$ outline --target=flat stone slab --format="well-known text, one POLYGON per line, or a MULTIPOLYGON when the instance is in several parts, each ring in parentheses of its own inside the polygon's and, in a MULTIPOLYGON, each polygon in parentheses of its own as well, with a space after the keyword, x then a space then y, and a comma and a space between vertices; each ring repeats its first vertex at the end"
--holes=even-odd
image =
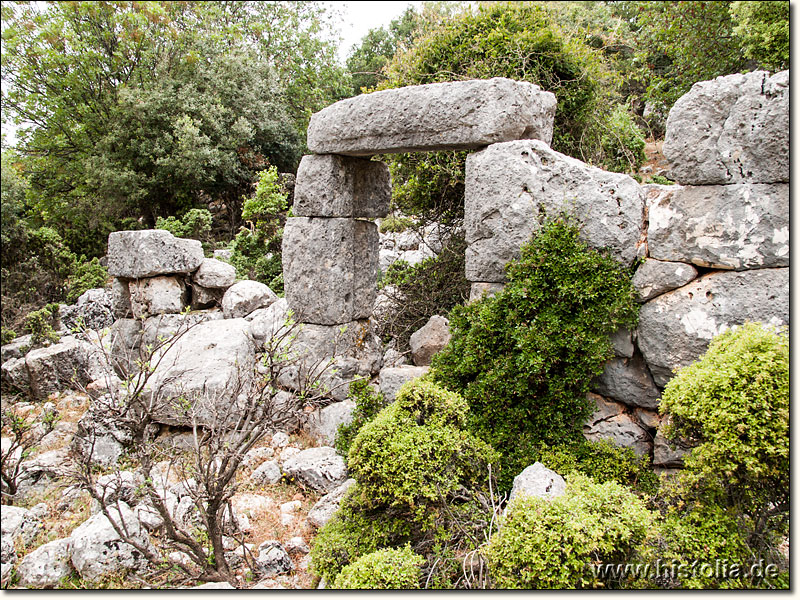
POLYGON ((644 193, 636 181, 626 175, 606 172, 554 151, 539 140, 523 140, 496 144, 468 156, 466 164, 465 218, 466 240, 466 278, 475 282, 505 282, 504 265, 520 256, 520 249, 540 227, 543 220, 565 212, 575 216, 581 225, 581 239, 595 249, 607 248, 613 257, 625 264, 631 264, 644 249, 644 193))
POLYGON ((745 74, 734 74, 694 84, 689 92, 680 98, 670 111, 667 121, 663 153, 671 165, 670 178, 684 184, 698 185, 749 182, 760 183, 789 182, 789 70, 771 75, 765 71, 757 71, 745 74))
POLYGON ((289 217, 284 230, 282 258, 285 284, 285 297, 297 321, 322 325, 334 325, 371 317, 377 291, 376 286, 379 254, 378 249, 378 230, 374 222, 343 218, 323 218, 289 217))
POLYGON ((356 156, 418 151, 466 150, 510 140, 536 138, 549 144, 552 138, 556 101, 555 95, 531 83, 502 78, 431 84, 379 91, 340 101, 312 115, 307 136, 309 149, 315 154, 340 154, 356 156))
POLYGON ((388 214, 391 197, 391 179, 388 166, 381 162, 360 158, 337 155, 306 155, 302 159, 298 168, 295 190, 293 209, 294 216, 319 217, 339 217, 382 218, 388 214))
POLYGON ((111 276, 133 279, 169 274, 190 273, 196 270, 204 260, 204 255, 201 242, 197 240, 177 238, 166 230, 143 230, 110 232, 108 240, 108 271, 111 276))
POLYGON ((649 213, 648 246, 651 257, 660 260, 692 263, 704 267, 740 270, 769 267, 784 267, 789 265, 789 184, 751 184, 742 184, 705 186, 670 186, 675 190, 664 190, 654 200, 648 192, 649 213))

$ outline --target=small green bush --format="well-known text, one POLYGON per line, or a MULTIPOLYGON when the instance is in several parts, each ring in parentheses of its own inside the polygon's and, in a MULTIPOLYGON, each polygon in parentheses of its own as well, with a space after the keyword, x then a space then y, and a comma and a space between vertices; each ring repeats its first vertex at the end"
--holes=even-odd
POLYGON ((166 218, 158 217, 156 221, 156 229, 162 229, 168 231, 177 237, 196 239, 204 242, 208 242, 208 234, 210 233, 213 219, 211 213, 206 209, 191 209, 184 214, 180 219, 170 216, 166 218))
POLYGON ((381 220, 379 229, 380 233, 398 233, 406 230, 409 228, 414 226, 415 222, 411 219, 407 217, 389 215, 381 220))
POLYGON ((422 378, 406 383, 397 394, 395 402, 381 411, 374 420, 364 426, 353 441, 348 457, 348 466, 353 477, 358 481, 364 504, 375 507, 384 506, 411 510, 418 518, 424 518, 426 503, 434 502, 463 485, 473 486, 485 480, 488 464, 495 461, 494 453, 488 445, 464 430, 468 409, 465 399, 422 378))
POLYGON ((15 331, 10 328, 2 327, 0 337, 1 339, 0 343, 3 345, 10 343, 16 339, 17 335, 15 331))
POLYGON ((646 494, 654 494, 658 488, 658 477, 651 468, 649 457, 639 457, 632 449, 618 446, 611 440, 601 440, 595 441, 579 440, 574 443, 545 448, 541 451, 538 461, 565 477, 577 473, 591 477, 599 483, 613 481, 627 486, 638 492, 646 494))
POLYGON ((55 303, 51 303, 43 308, 28 314, 26 318, 26 327, 28 331, 32 336, 31 343, 34 346, 59 342, 59 336, 55 331, 53 326, 59 313, 59 304, 55 303))
POLYGON ((90 289, 99 288, 104 287, 108 279, 108 272, 106 268, 102 266, 96 257, 88 261, 82 256, 80 260, 75 263, 72 273, 67 279, 66 284, 67 289, 66 296, 67 303, 74 303, 85 292, 90 289))
POLYGON ((646 538, 653 522, 653 516, 641 500, 623 486, 613 482, 598 484, 583 476, 574 476, 569 479, 565 495, 549 500, 541 497, 521 496, 511 503, 502 526, 491 539, 486 553, 491 575, 497 587, 516 589, 562 589, 591 588, 603 584, 601 578, 591 570, 591 564, 628 562, 646 538))
POLYGON ((681 474, 682 494, 735 510, 752 519, 754 529, 752 535, 756 538, 789 515, 789 341, 786 332, 777 333, 756 323, 748 323, 733 331, 728 331, 713 339, 707 351, 697 362, 680 370, 663 391, 660 410, 671 417, 664 434, 669 439, 679 438, 688 441, 692 448, 681 474))
POLYGON ((504 290, 493 297, 454 308, 449 315, 452 337, 448 346, 434 357, 431 372, 433 379, 448 389, 462 394, 470 405, 470 427, 477 436, 488 441, 503 456, 498 480, 502 489, 510 489, 513 477, 534 461, 541 445, 558 445, 581 438, 581 426, 592 411, 586 397, 594 376, 599 375, 611 353, 609 336, 621 326, 634 327, 638 316, 630 272, 607 255, 591 249, 579 239, 579 229, 566 219, 545 224, 521 252, 521 258, 507 265, 507 284, 504 290))
POLYGON ((603 152, 603 165, 607 170, 617 172, 635 172, 646 161, 645 148, 645 140, 644 136, 631 115, 624 106, 618 105, 612 112, 608 119, 601 138, 601 145, 603 152))
POLYGON ((347 457, 351 444, 362 427, 373 419, 386 404, 381 392, 376 392, 367 379, 355 379, 349 386, 347 398, 355 403, 355 407, 352 413, 352 419, 350 423, 340 425, 337 430, 334 446, 339 455, 347 457))
POLYGON ((336 579, 333 589, 419 589, 421 572, 420 566, 425 562, 423 558, 412 551, 409 546, 399 548, 388 548, 371 553, 360 558, 343 569, 336 579))
POLYGON ((650 183, 662 185, 674 185, 675 182, 663 176, 659 175, 653 175, 650 179, 650 183))

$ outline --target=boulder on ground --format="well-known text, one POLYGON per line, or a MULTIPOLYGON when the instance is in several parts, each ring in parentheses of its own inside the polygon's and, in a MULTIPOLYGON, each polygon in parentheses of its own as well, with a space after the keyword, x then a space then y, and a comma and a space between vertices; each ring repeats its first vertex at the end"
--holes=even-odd
POLYGON ((744 182, 762 183, 789 182, 789 70, 771 75, 765 71, 729 75, 694 84, 689 92, 680 98, 671 109, 667 121, 663 153, 671 164, 670 178, 684 184, 698 185, 739 183, 744 182))
POLYGON ((559 474, 545 467, 542 463, 537 462, 526 468, 514 478, 512 489, 509 498, 509 502, 521 496, 545 497, 549 499, 563 495, 566 489, 566 482, 559 474))
POLYGON ((69 576, 73 571, 70 559, 72 548, 72 538, 61 538, 42 545, 25 556, 17 568, 20 584, 27 587, 43 589, 57 587, 64 578, 69 576))
POLYGON ((256 559, 256 563, 260 572, 266 576, 274 576, 293 571, 294 566, 292 560, 280 542, 276 540, 268 540, 259 545, 256 559))
POLYGON ((339 425, 349 424, 352 420, 352 414, 355 408, 355 402, 347 399, 339 402, 335 402, 313 412, 308 417, 308 426, 309 433, 317 438, 324 444, 329 445, 334 443, 339 425))
POLYGON ((36 398, 45 399, 52 392, 78 388, 96 380, 113 374, 113 370, 100 349, 87 341, 69 336, 62 339, 60 343, 30 351, 24 356, 30 378, 31 390, 36 398))
POLYGON ((236 279, 236 270, 234 266, 230 264, 214 258, 204 258, 198 269, 192 276, 192 281, 197 284, 205 288, 227 288, 233 285, 236 279))
POLYGON ((308 130, 308 148, 316 154, 339 154, 363 156, 395 152, 454 150, 470 149, 504 141, 527 138, 536 138, 550 144, 556 105, 555 96, 530 83, 501 78, 485 79, 412 86, 364 94, 338 102, 312 115, 308 130))
POLYGON ((295 479, 298 483, 307 486, 315 491, 328 494, 347 480, 347 469, 342 457, 337 454, 333 447, 324 447, 311 448, 300 452, 283 463, 283 470, 286 475, 295 479))
POLYGON ((409 342, 415 366, 427 366, 431 364, 432 357, 446 346, 450 340, 451 336, 448 326, 449 322, 447 318, 437 315, 433 315, 424 326, 412 334, 409 342))
POLYGON ((260 282, 249 280, 239 282, 227 289, 222 299, 222 308, 225 319, 233 319, 246 316, 257 309, 267 307, 277 300, 277 295, 267 286, 260 282))
POLYGON ((320 528, 324 526, 333 516, 338 509, 340 504, 346 493, 355 482, 355 479, 347 479, 346 481, 320 499, 308 513, 308 522, 315 527, 320 528))
POLYGON ((59 305, 59 320, 63 328, 68 331, 88 329, 98 330, 111 326, 115 319, 115 306, 113 294, 102 288, 94 288, 86 291, 79 297, 74 305, 59 305))
POLYGON ((386 402, 393 402, 399 389, 406 383, 423 376, 429 371, 429 367, 425 366, 422 367, 406 365, 397 367, 381 369, 379 377, 379 384, 380 390, 386 402))
POLYGON ((142 230, 138 231, 120 231, 109 234, 108 243, 108 271, 111 276, 132 279, 138 279, 169 274, 191 273, 199 267, 204 258, 202 243, 198 240, 177 238, 166 230, 142 230))

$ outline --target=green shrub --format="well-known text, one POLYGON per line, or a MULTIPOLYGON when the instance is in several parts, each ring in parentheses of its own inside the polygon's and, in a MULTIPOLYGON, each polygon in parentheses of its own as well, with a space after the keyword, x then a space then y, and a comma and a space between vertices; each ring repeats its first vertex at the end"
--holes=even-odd
POLYGON ((650 177, 650 183, 662 185, 673 185, 676 183, 664 176, 658 175, 654 175, 650 177))
POLYGON ((13 342, 17 336, 16 332, 10 328, 2 327, 0 336, 1 340, 0 343, 3 345, 13 342))
POLYGON ((468 299, 471 285, 465 276, 465 256, 466 242, 462 236, 454 236, 445 245, 436 257, 429 258, 413 266, 403 261, 397 261, 391 265, 380 282, 389 298, 387 313, 381 320, 380 335, 385 340, 396 339, 399 351, 409 351, 409 341, 412 334, 427 323, 432 315, 446 315, 452 308, 468 299))
POLYGON ((740 1, 732 2, 729 9, 735 25, 732 32, 741 40, 743 53, 749 59, 757 61, 759 65, 771 70, 789 69, 790 45, 790 3, 771 0, 759 2, 746 2, 740 1))
POLYGON ((287 209, 287 195, 281 188, 278 170, 274 165, 260 172, 254 196, 250 198, 244 198, 242 213, 242 220, 251 222, 257 227, 269 229, 275 225, 278 216, 287 209))
POLYGON ((789 342, 787 332, 776 332, 756 323, 747 323, 734 331, 730 330, 713 339, 707 351, 697 362, 680 370, 667 386, 662 396, 660 410, 670 416, 670 422, 663 432, 668 439, 681 438, 693 446, 680 475, 680 495, 684 500, 717 505, 743 515, 748 523, 750 542, 757 543, 770 531, 780 529, 789 517, 789 342))
POLYGON ((67 303, 73 304, 84 292, 91 289, 104 287, 108 279, 108 272, 106 268, 102 266, 96 257, 88 261, 82 256, 80 260, 75 263, 72 273, 67 279, 66 284, 67 289, 66 296, 67 303))
POLYGON ((601 145, 603 152, 603 165, 606 170, 617 172, 634 172, 646 161, 645 148, 645 137, 626 108, 620 105, 614 109, 608 119, 603 133, 601 137, 601 145))
POLYGON ((613 482, 598 484, 583 476, 573 476, 569 480, 565 495, 552 499, 527 496, 520 496, 511 503, 502 526, 491 539, 486 553, 491 575, 498 588, 526 589, 535 588, 554 589, 591 588, 603 584, 600 576, 592 572, 590 564, 626 563, 646 538, 654 518, 641 500, 623 486, 613 482))
POLYGON ((357 379, 350 383, 347 398, 355 403, 355 407, 352 413, 352 419, 350 423, 339 425, 336 436, 334 445, 338 454, 347 458, 351 444, 362 427, 373 419, 386 404, 381 392, 376 392, 367 379, 357 379))
POLYGON ((413 552, 408 545, 401 548, 386 548, 361 557, 343 569, 336 579, 333 589, 419 589, 421 572, 419 566, 425 562, 423 558, 413 552))
POLYGON ((538 460, 547 467, 564 476, 572 475, 577 473, 591 477, 599 483, 611 481, 631 487, 635 491, 647 494, 654 494, 658 488, 658 476, 652 471, 649 457, 640 457, 630 448, 619 447, 612 440, 601 440, 595 441, 579 440, 574 443, 553 447, 544 448, 540 453, 538 460))
POLYGON ((465 397, 470 407, 470 427, 480 438, 488 441, 503 456, 499 481, 502 489, 509 489, 514 476, 535 460, 538 448, 544 444, 559 445, 581 437, 581 426, 592 410, 586 397, 593 376, 600 374, 611 352, 609 336, 621 326, 634 327, 638 313, 629 272, 608 256, 591 249, 579 240, 577 227, 563 219, 545 225, 521 251, 521 258, 507 265, 507 284, 504 290, 493 297, 456 308, 450 313, 451 342, 433 358, 432 376, 435 381, 465 397))
POLYGON ((485 443, 464 430, 468 409, 466 402, 460 395, 443 389, 429 381, 418 379, 407 383, 398 391, 395 401, 362 428, 351 445, 348 457, 348 466, 351 474, 359 484, 364 504, 373 507, 385 506, 411 510, 419 519, 424 518, 426 504, 434 502, 463 485, 469 487, 478 485, 485 480, 488 465, 496 459, 492 449, 485 443))
POLYGON ((379 229, 380 233, 398 233, 406 230, 416 224, 412 219, 406 217, 390 215, 381 220, 379 229))
POLYGON ((211 230, 213 220, 210 211, 206 209, 191 209, 184 214, 180 219, 170 216, 166 218, 158 217, 156 221, 156 229, 162 229, 168 231, 177 237, 196 239, 205 242, 209 241, 208 236, 211 230))
POLYGON ((26 318, 26 327, 28 331, 32 336, 31 343, 34 346, 45 344, 55 343, 59 341, 59 337, 53 327, 59 313, 59 304, 55 303, 51 303, 43 308, 28 314, 26 318))

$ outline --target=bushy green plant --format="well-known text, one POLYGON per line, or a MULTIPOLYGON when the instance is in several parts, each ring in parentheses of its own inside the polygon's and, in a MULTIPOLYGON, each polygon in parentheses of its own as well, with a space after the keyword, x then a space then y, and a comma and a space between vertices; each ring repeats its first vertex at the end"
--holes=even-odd
POLYGON ((381 220, 379 228, 380 233, 398 233, 404 231, 413 226, 416 223, 408 217, 389 215, 381 220))
POLYGON ((177 237, 195 239, 205 242, 210 241, 208 237, 212 227, 213 218, 209 210, 196 208, 188 211, 179 219, 173 216, 170 216, 166 218, 158 217, 156 221, 156 229, 162 229, 168 231, 177 237))
POLYGON ((95 257, 88 261, 82 256, 80 260, 75 263, 71 275, 67 278, 66 285, 67 290, 66 295, 66 299, 68 303, 73 303, 85 292, 90 289, 104 287, 108 279, 108 270, 100 264, 99 260, 95 257))
POLYGON ((485 478, 486 466, 494 460, 493 451, 488 445, 464 430, 468 409, 466 401, 457 394, 443 389, 429 381, 418 379, 405 384, 398 392, 395 401, 380 412, 374 420, 364 426, 353 441, 348 457, 348 464, 351 474, 359 483, 365 502, 371 505, 417 509, 421 511, 426 503, 433 502, 462 485, 476 484, 485 478))
POLYGON ((338 454, 346 458, 351 444, 362 427, 373 419, 386 404, 382 394, 374 390, 367 379, 355 379, 349 386, 347 398, 355 403, 355 407, 352 413, 352 419, 349 423, 338 426, 334 445, 338 454))
POLYGON ((719 505, 746 517, 750 543, 757 543, 770 531, 780 528, 789 516, 789 342, 787 332, 776 332, 757 323, 748 323, 735 330, 729 330, 713 339, 706 353, 696 362, 680 370, 663 391, 660 410, 671 417, 664 433, 668 439, 680 438, 692 446, 680 476, 680 494, 685 501, 719 505))
POLYGON ((634 172, 646 161, 645 148, 645 137, 626 108, 620 105, 613 110, 607 121, 601 139, 601 145, 603 152, 603 165, 606 170, 617 172, 634 172))
POLYGON ((424 559, 413 552, 409 546, 399 548, 388 548, 371 553, 360 558, 343 569, 336 579, 333 589, 419 589, 421 572, 420 565, 424 563, 424 559))
POLYGON ((17 335, 15 331, 10 328, 2 327, 0 337, 0 343, 3 345, 10 343, 16 339, 17 335))
POLYGON ((32 336, 31 341, 31 345, 37 345, 48 344, 58 342, 59 336, 55 331, 53 326, 59 314, 59 305, 56 303, 51 303, 41 309, 29 313, 26 318, 26 327, 28 331, 32 336))
POLYGON ((509 489, 514 476, 533 461, 541 444, 562 444, 571 439, 580 439, 582 424, 592 411, 586 396, 593 376, 600 374, 611 352, 609 336, 621 326, 634 327, 638 316, 630 273, 609 256, 591 249, 579 239, 578 227, 562 219, 544 225, 521 250, 521 258, 507 265, 507 284, 504 290, 493 297, 456 308, 450 313, 451 342, 433 358, 432 375, 435 381, 464 396, 470 405, 470 427, 480 437, 490 442, 502 455, 500 489, 509 489))
POLYGON ((656 174, 650 177, 650 183, 662 185, 673 185, 676 183, 664 176, 656 174))
POLYGON ((654 517, 641 500, 623 486, 613 482, 598 484, 587 478, 575 475, 569 479, 565 495, 551 499, 523 495, 511 502, 502 526, 491 539, 486 553, 492 577, 497 588, 528 589, 534 588, 555 589, 591 588, 603 584, 601 577, 590 569, 593 564, 627 562, 646 538, 654 517))
POLYGON ((386 315, 382 317, 380 325, 380 336, 386 340, 395 339, 401 352, 409 349, 409 341, 412 334, 426 324, 432 315, 445 315, 454 307, 465 302, 469 297, 470 283, 465 276, 465 254, 466 243, 463 236, 453 236, 443 247, 440 253, 413 266, 403 261, 397 261, 388 268, 381 281, 385 293, 389 299, 386 315))
POLYGON ((616 445, 613 441, 604 439, 596 441, 578 440, 574 443, 544 448, 540 453, 538 460, 547 467, 564 476, 568 476, 577 473, 589 476, 599 483, 613 481, 630 487, 635 491, 647 494, 655 493, 658 487, 658 476, 652 471, 649 458, 637 456, 631 448, 624 448, 616 445))
POLYGON ((762 66, 772 70, 780 70, 789 68, 790 45, 790 4, 784 1, 764 0, 760 2, 748 2, 738 1, 732 2, 729 9, 735 25, 733 29, 734 34, 740 38, 745 56, 756 61, 762 66))
POLYGON ((254 196, 250 198, 244 198, 242 213, 242 220, 251 222, 257 227, 272 228, 276 222, 278 215, 287 209, 287 194, 281 190, 278 170, 274 165, 260 172, 254 196))

